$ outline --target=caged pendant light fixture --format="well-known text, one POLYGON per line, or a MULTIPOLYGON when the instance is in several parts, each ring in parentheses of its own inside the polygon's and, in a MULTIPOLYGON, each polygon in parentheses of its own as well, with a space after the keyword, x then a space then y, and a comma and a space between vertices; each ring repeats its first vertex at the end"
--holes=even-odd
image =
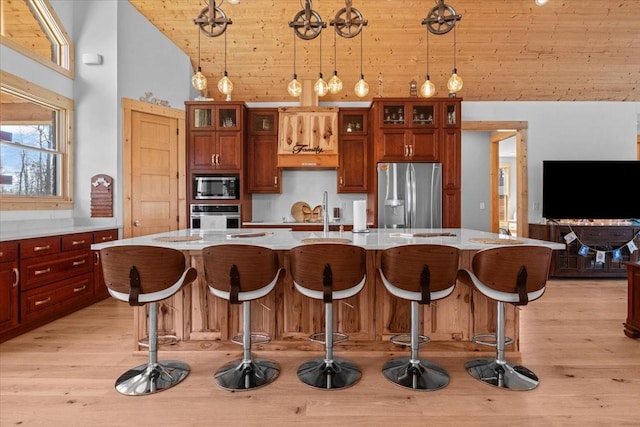
POLYGON ((193 19, 194 24, 198 25, 198 64, 197 71, 192 78, 192 84, 194 88, 201 91, 207 88, 207 78, 201 73, 200 58, 200 31, 209 37, 216 37, 224 33, 225 35, 225 59, 224 76, 218 83, 218 87, 219 91, 226 95, 228 100, 230 100, 230 95, 233 90, 233 84, 227 75, 226 62, 226 30, 228 25, 232 24, 232 22, 221 8, 217 6, 215 0, 209 0, 207 6, 202 9, 197 17, 193 19))

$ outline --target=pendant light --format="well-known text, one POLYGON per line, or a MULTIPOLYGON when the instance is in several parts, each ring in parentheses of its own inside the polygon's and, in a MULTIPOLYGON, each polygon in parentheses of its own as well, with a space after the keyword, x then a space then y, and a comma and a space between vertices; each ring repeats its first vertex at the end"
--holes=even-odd
POLYGON ((200 52, 200 29, 198 26, 198 63, 197 72, 193 75, 192 80, 192 84, 195 89, 201 91, 205 90, 207 87, 207 81, 206 77, 202 74, 201 70, 200 61, 201 57, 200 52))
POLYGON ((332 76, 328 83, 329 89, 330 94, 336 94, 340 92, 343 88, 343 84, 341 80, 337 74, 337 32, 334 31, 334 71, 332 76))
POLYGON ((369 91, 369 87, 368 83, 364 80, 362 60, 363 54, 363 49, 362 32, 360 32, 361 43, 360 50, 360 80, 356 84, 354 88, 355 95, 361 98, 367 96, 369 91))
POLYGON ((226 100, 229 101, 231 100, 231 94, 234 87, 232 81, 228 78, 227 67, 227 34, 225 30, 224 37, 225 37, 224 42, 224 74, 222 78, 218 82, 218 89, 222 94, 226 95, 226 100))
POLYGON ((319 47, 320 58, 319 63, 320 67, 319 76, 318 80, 314 83, 314 90, 319 97, 325 96, 329 92, 329 87, 327 83, 323 78, 322 67, 322 35, 320 32, 320 44, 319 42, 320 48, 319 47))
POLYGON ((434 96, 436 92, 436 88, 434 84, 430 81, 429 68, 429 59, 430 55, 429 50, 429 32, 427 29, 427 37, 426 42, 427 46, 426 67, 426 75, 424 83, 420 86, 420 94, 422 97, 429 98, 434 96))
POLYGON ((455 96, 455 94, 461 90, 463 86, 463 79, 457 74, 456 61, 456 45, 457 47, 456 38, 456 29, 455 25, 453 29, 454 31, 454 53, 453 51, 454 67, 451 76, 448 81, 447 86, 450 92, 450 96, 455 96))
POLYGON ((301 83, 297 80, 296 67, 296 37, 294 32, 293 43, 293 72, 292 79, 289 83, 287 89, 290 96, 295 97, 299 97, 302 92, 302 87, 301 83))

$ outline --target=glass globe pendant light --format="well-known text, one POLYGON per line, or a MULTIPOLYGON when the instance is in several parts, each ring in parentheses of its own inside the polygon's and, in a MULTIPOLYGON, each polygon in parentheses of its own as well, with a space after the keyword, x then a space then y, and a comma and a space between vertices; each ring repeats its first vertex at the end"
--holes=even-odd
POLYGON ((222 94, 226 95, 227 101, 229 101, 234 88, 232 81, 228 78, 227 67, 227 36, 225 30, 224 53, 225 63, 224 70, 224 74, 222 78, 218 82, 218 89, 222 94))
POLYGON ((322 35, 320 32, 320 46, 319 50, 320 56, 319 64, 320 68, 318 80, 314 83, 314 90, 319 97, 325 96, 329 91, 329 87, 327 83, 323 78, 322 67, 322 35))
POLYGON ((328 82, 329 92, 332 94, 336 94, 340 92, 343 88, 343 84, 341 80, 337 74, 337 32, 334 32, 334 71, 333 75, 328 82))
POLYGON ((363 53, 362 32, 360 34, 361 38, 360 55, 360 78, 354 88, 355 95, 361 98, 367 96, 369 91, 369 87, 368 83, 364 80, 364 76, 362 72, 363 67, 362 62, 363 53))
POLYGON ((293 71, 292 80, 288 83, 287 90, 290 96, 295 97, 299 97, 302 93, 302 87, 301 83, 297 80, 296 67, 296 37, 294 32, 293 45, 294 50, 293 55, 293 71))
POLYGON ((434 84, 430 81, 429 70, 429 32, 427 29, 427 46, 426 69, 426 76, 424 81, 420 88, 420 94, 422 97, 429 98, 434 96, 436 92, 436 88, 434 84))
POLYGON ((201 70, 200 61, 200 29, 198 26, 198 63, 197 72, 193 75, 192 80, 192 86, 197 90, 202 91, 207 88, 207 81, 206 77, 202 74, 201 70))
POLYGON ((457 74, 456 61, 456 27, 454 27, 454 56, 453 54, 454 62, 454 67, 452 71, 452 74, 448 81, 447 86, 450 92, 450 96, 455 96, 455 94, 461 90, 463 86, 463 79, 457 74))

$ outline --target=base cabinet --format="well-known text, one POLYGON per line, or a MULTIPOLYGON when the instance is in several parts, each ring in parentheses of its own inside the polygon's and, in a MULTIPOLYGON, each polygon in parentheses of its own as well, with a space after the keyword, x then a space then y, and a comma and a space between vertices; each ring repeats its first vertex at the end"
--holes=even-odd
POLYGON ((10 241, 0 242, 0 343, 105 298, 108 294, 105 287, 97 254, 91 250, 91 243, 118 239, 118 229, 78 233, 10 241))
POLYGON ((529 224, 529 238, 565 243, 567 248, 563 251, 555 251, 552 260, 550 276, 554 277, 623 278, 627 276, 626 262, 640 260, 640 251, 636 250, 632 254, 626 245, 633 240, 636 247, 640 247, 640 226, 617 226, 546 224, 529 224), (568 244, 565 238, 572 233, 576 235, 574 240, 568 244), (618 250, 620 258, 616 259, 613 254, 618 250), (600 258, 604 255, 604 259, 600 258))
POLYGON ((628 275, 628 308, 624 334, 631 338, 640 338, 640 262, 627 262, 626 264, 628 275))

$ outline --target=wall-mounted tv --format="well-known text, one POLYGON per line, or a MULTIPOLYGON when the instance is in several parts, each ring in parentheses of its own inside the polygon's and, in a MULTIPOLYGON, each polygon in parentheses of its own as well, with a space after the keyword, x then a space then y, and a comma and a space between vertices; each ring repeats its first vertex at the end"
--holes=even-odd
POLYGON ((596 161, 574 160, 545 160, 543 164, 543 187, 542 216, 549 219, 640 219, 640 161, 596 161))

